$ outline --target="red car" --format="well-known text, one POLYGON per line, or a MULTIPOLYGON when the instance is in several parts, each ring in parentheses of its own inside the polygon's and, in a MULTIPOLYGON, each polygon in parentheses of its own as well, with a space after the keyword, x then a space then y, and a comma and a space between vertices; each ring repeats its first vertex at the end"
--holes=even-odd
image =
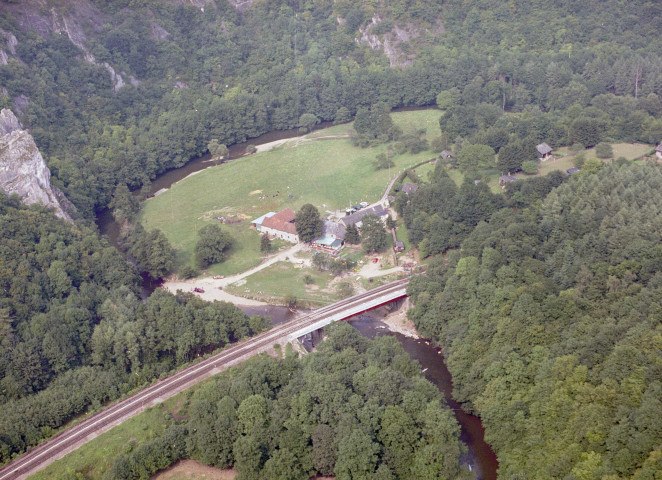
POLYGON ((378 258, 374 258, 372 261, 372 263, 377 263, 378 262, 378 258))
POLYGON ((194 292, 199 293, 203 293, 205 292, 203 288, 197 287, 196 286, 193 290, 194 292))

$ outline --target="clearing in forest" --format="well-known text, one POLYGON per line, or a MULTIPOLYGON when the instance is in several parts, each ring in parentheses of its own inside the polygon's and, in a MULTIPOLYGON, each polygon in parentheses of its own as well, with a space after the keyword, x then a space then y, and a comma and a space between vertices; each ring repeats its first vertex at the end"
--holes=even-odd
MULTIPOLYGON (((323 216, 326 210, 333 210, 355 205, 362 201, 373 202, 380 198, 390 178, 406 168, 435 157, 434 153, 426 151, 414 155, 407 153, 393 157, 395 166, 390 169, 375 170, 373 162, 378 154, 387 150, 385 145, 363 149, 354 147, 349 139, 327 139, 319 141, 304 142, 294 146, 287 144, 270 151, 250 155, 219 166, 210 168, 176 183, 170 190, 144 202, 140 219, 147 230, 158 228, 164 232, 176 250, 178 267, 191 262, 198 231, 222 211, 224 216, 240 213, 254 219, 267 212, 289 207, 295 211, 306 203, 313 203, 323 216)), ((245 270, 259 263, 261 259, 259 234, 250 229, 250 221, 246 220, 240 224, 224 225, 235 240, 226 261, 208 268, 208 274, 234 274, 245 270)), ((415 111, 392 113, 392 120, 406 132, 415 129, 426 129, 428 140, 439 134, 438 120, 441 111, 430 109, 415 111)), ((351 128, 351 123, 314 132, 313 136, 336 135, 351 128)))

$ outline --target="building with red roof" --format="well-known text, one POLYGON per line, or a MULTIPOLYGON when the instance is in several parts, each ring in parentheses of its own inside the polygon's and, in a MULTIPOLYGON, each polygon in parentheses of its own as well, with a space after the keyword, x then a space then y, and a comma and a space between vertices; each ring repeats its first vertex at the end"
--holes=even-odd
POLYGON ((299 243, 299 238, 296 231, 295 222, 295 214, 289 207, 271 216, 262 220, 260 231, 276 238, 280 238, 292 243, 299 243))

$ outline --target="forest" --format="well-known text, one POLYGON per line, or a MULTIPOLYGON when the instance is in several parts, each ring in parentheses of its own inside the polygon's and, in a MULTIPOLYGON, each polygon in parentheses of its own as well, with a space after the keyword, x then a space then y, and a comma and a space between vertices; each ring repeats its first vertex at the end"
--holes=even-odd
POLYGON ((398 478, 421 479, 442 478, 469 479, 474 477, 460 462, 466 448, 459 440, 459 425, 437 389, 420 375, 420 366, 411 360, 394 337, 384 336, 370 342, 346 323, 331 325, 318 351, 300 358, 290 352, 282 359, 263 356, 254 359, 198 389, 187 402, 187 419, 172 423, 163 434, 115 459, 105 478, 116 480, 146 478, 182 458, 193 458, 205 464, 222 468, 233 466, 242 480, 275 479, 307 480, 315 475, 334 475, 338 480, 361 479, 385 480, 398 478))
MULTIPOLYGON (((0 84, 4 89, 3 106, 23 98, 21 116, 46 158, 58 185, 87 217, 108 205, 117 184, 137 188, 166 170, 204 153, 211 138, 227 145, 273 130, 298 127, 303 114, 313 115, 319 120, 333 120, 382 101, 391 107, 438 104, 446 111, 441 126, 452 142, 469 137, 480 127, 493 127, 491 138, 503 138, 498 121, 505 111, 518 114, 503 120, 519 135, 545 139, 551 145, 580 142, 588 146, 599 136, 654 142, 662 136, 659 99, 662 94, 662 61, 657 21, 662 12, 659 2, 594 0, 589 3, 548 0, 511 2, 402 0, 376 2, 276 0, 258 1, 241 13, 224 0, 213 1, 205 10, 153 0, 96 2, 103 15, 103 27, 88 35, 86 47, 96 58, 137 79, 113 93, 110 77, 103 67, 85 63, 81 50, 60 33, 45 37, 21 29, 11 15, 0 16, 0 28, 17 36, 16 55, 0 68, 0 84), (382 51, 356 40, 369 31, 383 39, 399 25, 413 29, 409 40, 397 45, 407 61, 392 68, 382 51), (579 129, 592 134, 587 138, 577 134, 579 129)), ((490 144, 498 150, 498 140, 474 139, 470 143, 490 144)))
MULTIPOLYGON (((536 143, 583 148, 611 141, 656 143, 662 141, 662 41, 659 32, 662 3, 648 0, 445 0, 259 0, 242 12, 224 0, 212 0, 205 9, 160 0, 93 0, 102 22, 86 32, 85 47, 98 61, 92 65, 64 33, 41 34, 24 28, 6 9, 16 2, 0 1, 0 28, 18 39, 0 70, 0 106, 13 108, 40 148, 53 175, 52 183, 63 190, 85 218, 73 226, 63 224, 46 211, 0 195, 0 449, 2 463, 47 437, 75 416, 135 389, 204 353, 265 329, 265 319, 248 317, 228 303, 206 303, 186 294, 174 296, 160 290, 142 301, 137 268, 100 236, 92 222, 99 211, 121 205, 128 217, 138 209, 128 191, 146 187, 159 174, 206 152, 211 138, 228 145, 274 130, 307 126, 319 121, 347 121, 382 104, 388 107, 435 104, 441 109, 438 145, 455 149, 458 164, 440 165, 414 195, 395 198, 411 241, 428 260, 427 274, 411 281, 412 317, 421 333, 442 345, 455 381, 455 397, 483 418, 488 440, 498 455, 502 478, 654 479, 662 472, 662 388, 660 199, 660 167, 615 160, 608 166, 593 162, 576 175, 553 174, 510 184, 502 195, 491 192, 482 179, 498 152, 501 170, 517 169, 536 143), (393 39, 405 28, 409 40, 396 40, 393 60, 368 45, 366 38, 393 39), (123 74, 127 84, 115 90, 103 61, 123 74), (443 167, 460 168, 467 180, 457 187, 443 167)), ((247 478, 284 471, 301 476, 332 471, 342 478, 354 478, 354 472, 401 478, 459 475, 456 426, 434 393, 387 339, 370 346, 345 335, 347 343, 298 361, 262 360, 276 383, 267 386, 221 380, 196 400, 189 425, 176 425, 169 432, 177 449, 148 466, 142 462, 160 448, 150 444, 116 462, 115 473, 133 479, 186 454, 214 466, 235 463, 247 478), (314 377, 350 403, 351 413, 326 397, 311 407, 312 393, 289 410, 293 392, 314 377), (227 436, 208 446, 194 430, 227 424, 227 436), (358 462, 351 450, 335 450, 336 441, 361 424, 343 445, 375 452, 358 462), (443 444, 448 461, 435 465, 426 446, 443 444), (389 445, 400 421, 407 444, 389 445), (306 433, 307 443, 298 445, 289 431, 306 433), (249 425, 266 434, 262 439, 245 433, 249 425), (394 358, 378 355, 381 347, 394 358)), ((168 265, 162 234, 136 229, 126 243, 135 257, 153 257, 144 266, 157 277, 168 265)), ((75 8, 65 0, 48 4, 71 13, 75 8)))
POLYGON ((481 214, 452 231, 444 220, 461 209, 464 185, 446 205, 431 205, 425 192, 447 182, 444 177, 415 193, 413 214, 423 209, 433 215, 428 229, 420 230, 421 243, 449 253, 431 259, 426 275, 413 278, 408 291, 415 306, 409 313, 421 333, 440 342, 455 383, 454 397, 479 414, 486 429, 486 438, 499 457, 499 476, 505 478, 650 479, 659 477, 662 442, 662 303, 662 245, 660 241, 662 170, 657 166, 623 163, 555 181, 523 181, 506 193, 506 208, 479 209, 481 214))
POLYGON ((23 206, 18 199, 0 194, 0 382, 0 405, 4 412, 0 419, 0 461, 4 462, 50 435, 53 431, 90 407, 95 408, 171 371, 210 349, 217 348, 264 330, 271 323, 263 317, 249 317, 231 304, 223 302, 205 302, 190 294, 172 295, 160 289, 143 302, 138 288, 139 279, 134 266, 92 228, 65 224, 43 208, 23 206))

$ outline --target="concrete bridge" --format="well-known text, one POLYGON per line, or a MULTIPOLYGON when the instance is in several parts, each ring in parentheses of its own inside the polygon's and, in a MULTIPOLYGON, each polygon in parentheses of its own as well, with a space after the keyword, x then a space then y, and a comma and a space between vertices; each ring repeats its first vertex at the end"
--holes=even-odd
POLYGON ((316 331, 333 322, 343 320, 405 297, 409 278, 405 278, 310 312, 219 352, 152 384, 131 396, 110 405, 72 427, 62 432, 17 458, 0 469, 0 480, 22 480, 42 469, 101 434, 139 413, 189 388, 193 385, 230 367, 238 364, 270 348, 276 343, 285 343, 316 331))

